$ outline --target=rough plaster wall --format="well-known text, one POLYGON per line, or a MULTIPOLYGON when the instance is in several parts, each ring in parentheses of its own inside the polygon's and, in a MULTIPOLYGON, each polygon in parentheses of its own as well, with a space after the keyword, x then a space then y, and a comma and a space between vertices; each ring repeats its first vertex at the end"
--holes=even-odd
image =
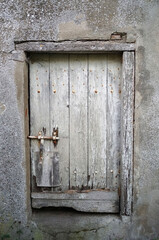
POLYGON ((0 146, 0 214, 4 220, 11 217, 25 222, 27 218, 27 213, 29 208, 27 204, 27 183, 29 179, 26 172, 24 132, 23 102, 24 94, 21 80, 24 74, 23 67, 19 67, 18 62, 13 60, 14 50, 14 40, 52 40, 56 41, 70 39, 109 39, 111 33, 115 31, 127 32, 127 42, 136 41, 136 64, 135 103, 134 178, 134 197, 133 214, 131 222, 122 220, 115 216, 103 215, 89 215, 77 213, 52 211, 40 212, 36 211, 33 215, 33 221, 38 224, 46 239, 142 239, 154 239, 159 237, 159 222, 158 224, 159 213, 159 150, 158 146, 159 142, 159 93, 158 95, 159 83, 158 79, 159 73, 158 67, 159 59, 159 0, 106 0, 94 0, 90 1, 86 0, 76 1, 62 0, 58 1, 52 0, 37 0, 33 1, 29 0, 0 0, 0 22, 1 26, 0 43, 0 146), (47 219, 48 217, 50 226, 49 227, 47 219))
MULTIPOLYGON (((17 100, 16 87, 14 80, 15 72, 14 73, 15 63, 11 59, 10 61, 10 56, 5 53, 1 53, 0 66, 1 66, 0 73, 1 78, 0 91, 0 102, 1 106, 0 125, 0 136, 1 134, 0 143, 0 205, 0 213, 4 216, 9 218, 13 214, 15 218, 21 218, 23 212, 25 208, 25 195, 24 191, 25 181, 25 170, 22 165, 24 160, 23 142, 23 134, 22 136, 23 129, 21 119, 21 115, 19 112, 17 100)), ((19 74, 21 74, 19 70, 19 74)), ((20 95, 18 98, 20 99, 20 95)))

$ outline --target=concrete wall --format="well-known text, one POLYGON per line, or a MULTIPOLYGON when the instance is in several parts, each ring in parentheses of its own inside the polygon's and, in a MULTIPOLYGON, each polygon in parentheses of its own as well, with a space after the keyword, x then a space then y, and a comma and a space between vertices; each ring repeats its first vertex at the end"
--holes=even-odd
POLYGON ((0 24, 1 28, 0 43, 0 165, 0 236, 13 230, 11 239, 16 239, 16 233, 22 239, 63 239, 149 239, 159 239, 159 129, 159 66, 159 0, 153 0, 80 0, 22 0, 0 0, 0 24), (24 54, 18 54, 15 50, 15 41, 38 40, 56 41, 67 40, 98 39, 106 40, 110 38, 111 33, 116 31, 127 33, 127 42, 135 42, 136 46, 135 100, 134 151, 133 209, 132 217, 121 217, 117 215, 79 213, 68 209, 62 210, 52 209, 31 211, 29 193, 30 178, 26 134, 28 130, 27 120, 28 114, 25 105, 27 98, 27 65, 24 54), (20 229, 20 233, 15 230, 20 229))

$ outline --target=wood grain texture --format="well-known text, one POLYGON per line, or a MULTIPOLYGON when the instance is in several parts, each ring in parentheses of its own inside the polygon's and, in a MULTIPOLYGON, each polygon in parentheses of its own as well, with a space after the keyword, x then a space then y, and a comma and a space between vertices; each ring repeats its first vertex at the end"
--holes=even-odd
MULTIPOLYGON (((43 128, 46 128, 46 133, 44 134, 49 134, 49 120, 50 122, 49 115, 50 110, 49 97, 48 99, 49 93, 49 55, 45 54, 44 55, 36 54, 31 58, 30 69, 30 103, 31 101, 30 108, 30 135, 38 135, 38 132, 41 131, 43 132, 43 128)), ((32 166, 32 170, 33 176, 37 177, 37 186, 52 186, 51 179, 53 178, 52 173, 53 175, 52 166, 52 160, 50 155, 47 154, 50 152, 50 144, 49 140, 44 142, 42 151, 43 151, 42 163, 37 161, 37 154, 34 154, 39 151, 40 147, 40 140, 35 140, 31 142, 31 152, 32 166), (40 177, 38 171, 35 170, 41 169, 42 176, 40 177), (36 167, 35 162, 37 165, 36 167)))
POLYGON ((107 54, 94 54, 89 56, 89 86, 88 106, 89 106, 88 110, 89 132, 88 136, 89 142, 88 140, 89 149, 88 154, 89 152, 89 184, 90 188, 94 189, 99 188, 106 188, 106 117, 107 119, 106 106, 107 92, 106 88, 107 80, 107 54))
MULTIPOLYGON (((58 153, 59 157, 59 180, 60 188, 61 190, 65 190, 69 188, 69 105, 68 107, 69 101, 68 78, 68 54, 51 54, 50 57, 50 133, 52 136, 52 132, 54 127, 58 127, 58 133, 60 139, 55 147, 53 143, 52 142, 51 148, 54 153, 58 153)), ((58 183, 55 184, 58 185, 58 183)))
POLYGON ((92 191, 88 193, 69 193, 71 194, 65 193, 51 193, 53 194, 45 193, 40 194, 38 193, 32 193, 32 205, 34 208, 51 207, 51 206, 56 207, 70 207, 75 209, 79 211, 88 212, 103 212, 111 213, 111 212, 115 213, 119 212, 119 200, 118 196, 116 192, 92 191))
POLYGON ((122 125, 121 132, 121 157, 122 155, 121 164, 121 214, 125 215, 129 215, 131 214, 132 202, 132 176, 133 154, 133 121, 134 99, 134 53, 132 52, 124 52, 123 55, 123 67, 122 72, 123 70, 122 85, 122 118, 121 127, 122 125))
POLYGON ((119 165, 121 156, 120 147, 120 132, 121 128, 120 127, 121 123, 120 118, 121 120, 121 84, 122 66, 121 61, 122 59, 120 54, 109 54, 108 57, 108 73, 107 78, 108 76, 107 95, 107 134, 106 132, 107 138, 107 188, 112 189, 118 189, 119 185, 119 165))
POLYGON ((29 52, 50 52, 48 53, 55 52, 83 52, 81 53, 88 52, 94 52, 92 53, 99 52, 107 52, 114 51, 118 52, 127 51, 134 51, 136 46, 132 43, 121 43, 106 41, 73 41, 53 42, 44 42, 38 41, 36 42, 30 42, 16 43, 16 50, 21 50, 29 52))
POLYGON ((87 55, 71 55, 70 58, 70 187, 81 188, 87 186, 87 55))

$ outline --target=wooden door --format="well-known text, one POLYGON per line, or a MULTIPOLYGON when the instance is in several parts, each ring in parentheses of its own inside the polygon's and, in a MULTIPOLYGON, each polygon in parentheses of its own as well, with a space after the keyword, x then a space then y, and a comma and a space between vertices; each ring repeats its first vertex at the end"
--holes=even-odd
MULTIPOLYGON (((62 199, 69 198, 76 207, 81 196, 76 193, 87 194, 84 198, 90 201, 94 199, 99 200, 103 199, 103 205, 106 200, 117 206, 112 211, 113 207, 108 211, 108 207, 101 207, 106 211, 111 212, 117 212, 119 208, 119 199, 118 195, 119 181, 120 147, 121 91, 121 54, 31 54, 30 71, 30 136, 36 136, 39 134, 52 137, 53 129, 58 129, 58 135, 59 139, 56 144, 51 140, 31 139, 31 158, 33 186, 32 191, 35 192, 40 191, 45 193, 42 198, 44 203, 46 196, 46 191, 52 193, 51 198, 55 204, 56 193, 61 193, 62 199), (67 195, 72 191, 76 194, 76 198, 67 195)), ((52 200, 52 207, 54 205, 52 200)), ((79 209, 79 207, 74 208, 79 209)))

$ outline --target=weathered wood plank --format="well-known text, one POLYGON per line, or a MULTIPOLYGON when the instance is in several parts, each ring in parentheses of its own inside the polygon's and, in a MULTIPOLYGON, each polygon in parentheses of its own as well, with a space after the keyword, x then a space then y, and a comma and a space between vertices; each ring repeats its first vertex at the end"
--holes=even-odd
POLYGON ((87 185, 87 55, 70 55, 70 187, 81 188, 87 185))
POLYGON ((61 157, 59 153, 60 152, 56 152, 54 151, 52 159, 53 161, 52 160, 53 164, 53 187, 55 188, 57 185, 59 188, 60 182, 60 177, 59 170, 60 170, 59 168, 60 162, 61 164, 60 159, 61 161, 60 157, 61 157))
POLYGON ((107 101, 107 188, 112 189, 118 189, 119 185, 119 164, 121 155, 120 152, 120 128, 121 120, 120 122, 121 114, 121 88, 122 66, 122 58, 121 54, 109 54, 108 57, 108 74, 107 101))
POLYGON ((68 199, 81 200, 112 200, 114 201, 118 199, 118 195, 117 192, 113 191, 103 190, 88 190, 78 191, 80 192, 73 190, 67 190, 69 191, 55 193, 49 192, 50 193, 43 192, 45 193, 36 193, 36 192, 31 194, 32 198, 39 199, 57 199, 55 200, 61 199, 70 200, 68 199))
MULTIPOLYGON (((52 141, 51 148, 55 156, 58 152, 59 158, 59 182, 61 190, 65 190, 69 188, 69 105, 68 107, 69 102, 68 81, 68 54, 51 54, 50 57, 50 113, 50 123, 51 131, 50 133, 51 135, 54 127, 58 127, 58 133, 60 139, 55 147, 52 141)), ((58 185, 58 175, 54 174, 54 179, 57 183, 54 185, 58 185), (57 177, 55 180, 55 176, 57 177)))
POLYGON ((106 188, 106 114, 107 116, 106 109, 106 102, 107 94, 106 90, 107 74, 107 54, 94 54, 89 56, 89 113, 88 117, 89 125, 89 181, 89 185, 92 189, 101 188, 106 188))
POLYGON ((127 51, 134 51, 136 46, 132 43, 120 43, 105 41, 73 41, 53 42, 44 42, 38 41, 36 42, 30 42, 16 43, 16 50, 21 50, 29 52, 50 52, 48 53, 55 52, 91 52, 95 53, 96 52, 101 52, 120 51, 118 52, 127 51))
MULTIPOLYGON (((49 187, 54 185, 54 177, 53 179, 54 173, 54 167, 55 163, 54 153, 49 151, 44 151, 43 154, 43 159, 41 159, 41 164, 39 161, 40 157, 40 153, 39 151, 34 153, 34 158, 35 164, 36 180, 37 186, 44 187, 49 187)), ((56 170, 57 172, 57 168, 56 166, 56 170)), ((58 174, 58 173, 59 172, 55 173, 58 174)))
MULTIPOLYGON (((49 110, 50 112, 49 105, 49 55, 45 54, 42 55, 36 54, 31 57, 30 68, 30 104, 30 135, 38 135, 38 131, 42 131, 42 133, 49 134, 49 110)), ((50 157, 46 152, 50 152, 50 142, 46 141, 41 145, 39 140, 32 140, 31 143, 31 148, 32 170, 33 174, 37 179, 37 185, 42 187, 43 186, 50 186, 52 177, 52 161, 50 157), (36 152, 41 152, 41 158, 37 163, 37 156, 36 152), (42 175, 40 177, 38 169, 42 169, 40 171, 42 175)))
POLYGON ((94 191, 87 193, 76 193, 72 194, 65 193, 59 194, 51 193, 53 194, 41 193, 43 194, 36 193, 32 193, 32 205, 34 208, 51 207, 70 207, 75 209, 79 211, 88 212, 97 212, 118 213, 119 211, 119 200, 118 196, 116 192, 115 192, 94 191))
POLYGON ((33 208, 52 207, 65 207, 72 208, 78 211, 86 212, 109 213, 118 213, 119 211, 119 202, 117 201, 112 201, 114 200, 108 201, 90 200, 58 200, 36 199, 32 199, 32 206, 33 208))
POLYGON ((121 127, 122 125, 121 132, 121 158, 122 156, 121 163, 121 214, 126 215, 130 215, 131 213, 132 201, 132 179, 133 145, 133 121, 134 99, 134 53, 132 52, 124 52, 123 55, 123 65, 122 72, 123 70, 122 85, 122 118, 121 127))

